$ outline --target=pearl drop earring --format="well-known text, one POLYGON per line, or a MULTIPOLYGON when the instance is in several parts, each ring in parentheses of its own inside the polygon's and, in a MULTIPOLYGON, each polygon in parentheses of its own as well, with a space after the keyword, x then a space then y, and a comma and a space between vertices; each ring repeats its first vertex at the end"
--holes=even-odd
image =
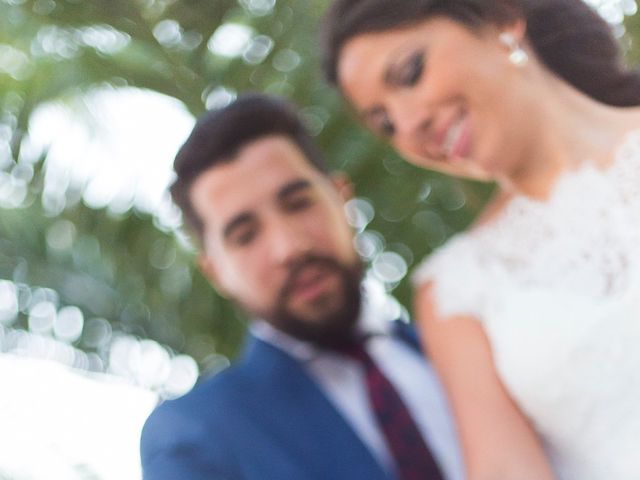
POLYGON ((518 67, 524 67, 528 62, 529 57, 525 50, 520 46, 513 36, 513 35, 507 32, 502 32, 499 36, 499 41, 509 49, 509 61, 514 65, 518 67))

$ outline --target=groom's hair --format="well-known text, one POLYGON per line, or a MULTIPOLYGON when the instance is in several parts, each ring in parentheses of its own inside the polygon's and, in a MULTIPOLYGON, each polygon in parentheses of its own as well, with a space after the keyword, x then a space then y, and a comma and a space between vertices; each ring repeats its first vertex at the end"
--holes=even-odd
POLYGON ((190 199, 190 190, 194 181, 207 170, 220 164, 232 161, 244 146, 263 137, 273 135, 283 135, 292 141, 302 152, 311 165, 323 173, 328 172, 324 159, 309 134, 295 108, 289 103, 278 97, 255 93, 249 93, 241 96, 224 108, 206 111, 197 121, 189 137, 179 150, 175 158, 174 167, 176 178, 170 189, 173 200, 181 209, 185 223, 202 239, 203 224, 194 209, 190 199))

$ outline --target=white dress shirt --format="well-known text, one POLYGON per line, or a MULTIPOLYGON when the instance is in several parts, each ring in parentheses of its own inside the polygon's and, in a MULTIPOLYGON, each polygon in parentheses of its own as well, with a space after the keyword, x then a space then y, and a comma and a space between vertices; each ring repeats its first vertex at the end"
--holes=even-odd
MULTIPOLYGON (((460 452, 452 418, 439 382, 432 368, 418 352, 404 341, 390 335, 391 324, 389 316, 389 308, 383 303, 389 300, 369 285, 363 292, 363 305, 357 327, 372 336, 365 345, 369 354, 396 389, 409 410, 447 480, 463 480, 463 470, 460 452)), ((276 329, 265 321, 256 320, 251 327, 252 334, 286 352, 299 361, 332 403, 372 452, 382 466, 389 472, 394 471, 394 461, 370 408, 363 367, 358 361, 304 342, 276 329)))

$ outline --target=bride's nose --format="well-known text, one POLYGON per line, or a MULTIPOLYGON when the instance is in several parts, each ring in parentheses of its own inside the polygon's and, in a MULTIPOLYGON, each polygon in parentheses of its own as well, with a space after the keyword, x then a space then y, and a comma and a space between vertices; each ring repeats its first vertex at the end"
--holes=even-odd
POLYGON ((433 149, 433 145, 428 144, 432 141, 433 136, 431 131, 433 123, 433 117, 431 109, 410 101, 405 101, 396 105, 392 113, 395 130, 392 141, 397 150, 402 153, 409 154, 413 157, 417 156, 421 158, 426 157, 428 149, 433 149))

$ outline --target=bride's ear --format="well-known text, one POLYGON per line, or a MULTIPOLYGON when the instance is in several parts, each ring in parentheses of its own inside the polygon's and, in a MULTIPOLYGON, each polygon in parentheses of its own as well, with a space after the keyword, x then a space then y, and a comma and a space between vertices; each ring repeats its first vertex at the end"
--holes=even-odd
POLYGON ((517 44, 522 45, 526 40, 526 36, 527 26, 526 22, 524 18, 518 18, 498 28, 500 32, 508 34, 517 44))

